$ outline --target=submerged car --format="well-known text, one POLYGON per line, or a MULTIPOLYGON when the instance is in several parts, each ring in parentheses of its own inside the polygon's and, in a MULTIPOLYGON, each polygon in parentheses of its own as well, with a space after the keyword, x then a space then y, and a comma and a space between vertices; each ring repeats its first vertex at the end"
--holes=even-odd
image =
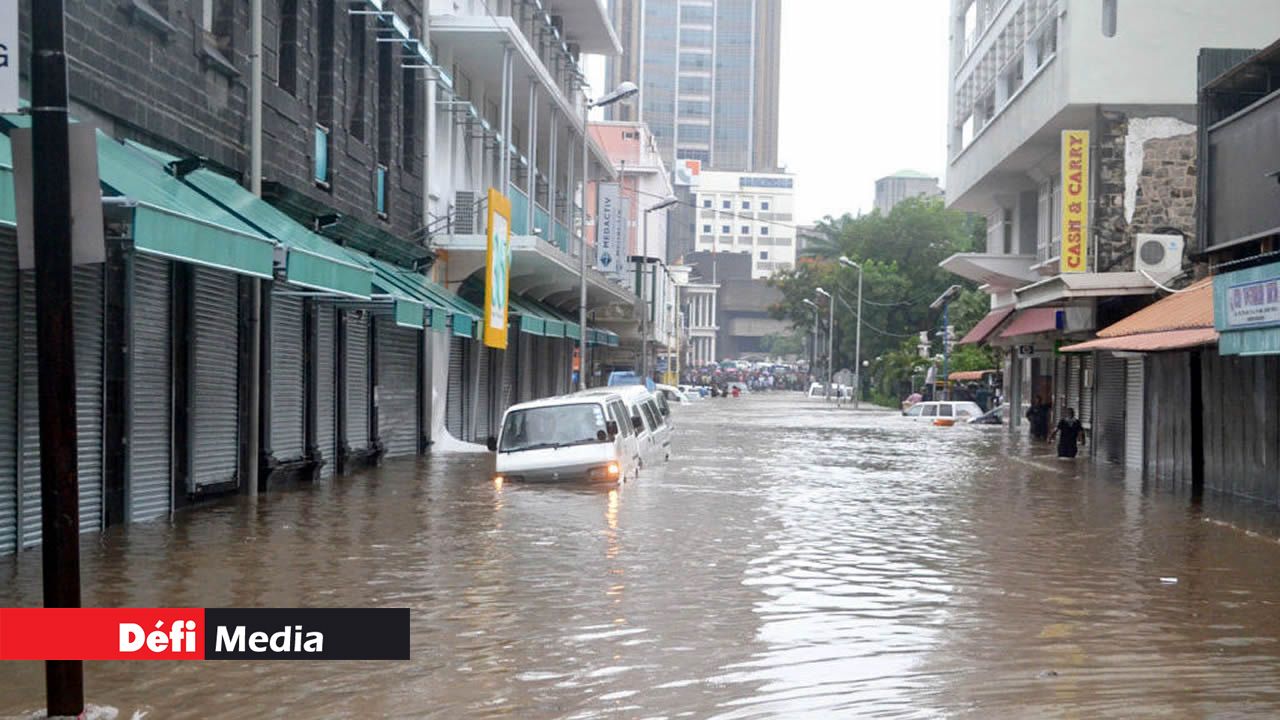
POLYGON ((495 480, 528 481, 579 481, 615 483, 633 475, 638 469, 635 433, 627 431, 623 424, 631 422, 620 394, 607 393, 571 395, 518 404, 508 409, 504 415, 499 436, 488 438, 488 449, 497 453, 495 464, 495 480))
POLYGON ((919 421, 928 421, 935 425, 948 426, 965 422, 983 415, 982 408, 972 401, 928 401, 915 404, 903 414, 908 418, 919 421))

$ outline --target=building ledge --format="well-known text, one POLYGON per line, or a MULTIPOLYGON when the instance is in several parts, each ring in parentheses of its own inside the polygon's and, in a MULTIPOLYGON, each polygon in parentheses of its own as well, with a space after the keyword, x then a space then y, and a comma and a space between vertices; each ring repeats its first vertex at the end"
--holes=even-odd
POLYGON ((1037 276, 1031 268, 1035 260, 1035 256, 973 253, 958 253, 941 262, 940 267, 954 274, 982 285, 997 289, 1007 290, 1020 287, 1036 280, 1037 276))
POLYGON ((1016 306, 1019 310, 1052 304, 1102 297, 1152 295, 1158 287, 1140 272, 1117 272, 1112 273, 1083 273, 1058 275, 1015 290, 1016 306))

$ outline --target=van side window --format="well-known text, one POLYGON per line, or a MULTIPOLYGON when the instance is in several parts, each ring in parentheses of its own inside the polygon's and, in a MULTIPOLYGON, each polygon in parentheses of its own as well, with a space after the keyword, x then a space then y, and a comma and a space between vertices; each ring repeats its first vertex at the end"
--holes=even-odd
MULTIPOLYGON (((636 419, 640 419, 643 424, 643 411, 641 410, 641 406, 637 405, 630 408, 632 420, 633 424, 636 419)), ((637 435, 642 431, 637 429, 637 435)))
POLYGON ((654 433, 660 424, 656 416, 656 414, 651 403, 646 402, 641 405, 646 420, 649 431, 654 433))
POLYGON ((953 417, 953 409, 952 405, 948 404, 944 404, 939 406, 939 410, 938 415, 941 417, 953 417))
POLYGON ((922 413, 923 417, 933 417, 937 415, 938 406, 932 404, 924 406, 922 413))
POLYGON ((629 437, 634 434, 634 430, 628 416, 625 411, 625 407, 619 401, 613 401, 610 405, 611 415, 619 427, 619 432, 625 437, 629 437))

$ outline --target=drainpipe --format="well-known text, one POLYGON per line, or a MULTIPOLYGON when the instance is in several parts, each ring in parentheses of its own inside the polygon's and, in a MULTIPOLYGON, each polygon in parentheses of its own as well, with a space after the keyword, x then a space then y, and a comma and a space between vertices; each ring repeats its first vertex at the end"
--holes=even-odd
MULTIPOLYGON (((249 365, 246 371, 249 378, 247 402, 250 410, 247 414, 247 461, 244 468, 248 495, 254 496, 258 494, 260 439, 259 408, 261 404, 260 372, 262 367, 261 340, 262 281, 257 278, 250 278, 249 365)), ((250 160, 250 190, 256 196, 261 197, 262 165, 262 90, 263 0, 251 0, 251 13, 250 160)))

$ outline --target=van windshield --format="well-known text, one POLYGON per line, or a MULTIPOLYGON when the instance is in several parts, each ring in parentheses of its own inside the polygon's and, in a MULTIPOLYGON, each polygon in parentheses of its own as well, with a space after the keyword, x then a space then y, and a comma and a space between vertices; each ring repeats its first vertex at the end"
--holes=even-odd
POLYGON ((511 452, 600 442, 602 437, 607 438, 607 428, 602 408, 597 404, 580 404, 558 405, 514 411, 508 414, 502 430, 499 452, 511 452))

